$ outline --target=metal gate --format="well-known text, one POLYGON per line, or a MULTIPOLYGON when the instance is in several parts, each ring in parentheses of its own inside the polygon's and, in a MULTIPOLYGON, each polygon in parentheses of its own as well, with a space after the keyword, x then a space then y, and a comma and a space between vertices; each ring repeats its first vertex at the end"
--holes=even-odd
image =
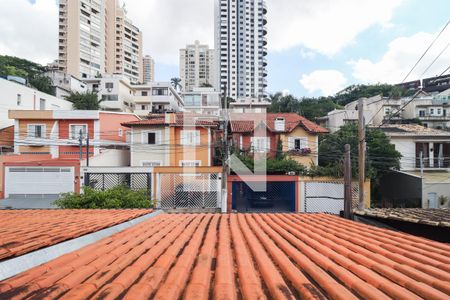
POLYGON ((92 189, 104 191, 118 186, 126 186, 133 190, 137 191, 142 190, 146 190, 150 198, 151 196, 151 173, 85 173, 84 177, 85 185, 91 187, 92 189))
POLYGON ((221 183, 219 173, 207 173, 205 174, 159 174, 158 178, 159 194, 159 203, 157 203, 158 208, 167 209, 212 209, 221 208, 221 183))
POLYGON ((296 208, 295 202, 296 204, 295 182, 267 182, 266 189, 264 192, 255 192, 244 182, 232 182, 232 209, 241 212, 294 212, 296 208))
MULTIPOLYGON (((344 184, 341 182, 306 182, 304 186, 304 211, 312 213, 324 213, 341 214, 339 212, 344 210, 344 184)), ((358 202, 358 195, 359 189, 357 184, 352 184, 352 199, 353 207, 356 207, 358 202)))

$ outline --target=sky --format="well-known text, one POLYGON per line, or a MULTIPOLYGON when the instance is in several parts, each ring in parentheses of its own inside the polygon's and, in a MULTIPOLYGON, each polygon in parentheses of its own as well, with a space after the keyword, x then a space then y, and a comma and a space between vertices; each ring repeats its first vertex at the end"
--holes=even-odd
MULTIPOLYGON (((268 10, 268 91, 272 93, 279 91, 301 97, 332 95, 351 84, 387 83, 400 83, 431 42, 449 20, 450 0, 267 0, 268 10)), ((142 30, 144 37, 144 54, 151 54, 156 60, 156 81, 166 81, 179 76, 179 49, 197 40, 214 47, 214 0, 125 0, 129 18, 142 30)), ((25 58, 43 64, 49 63, 57 57, 58 9, 56 0, 0 0, 0 53, 25 58)), ((433 76, 442 73, 450 64, 450 25, 407 79, 411 80, 433 76), (442 52, 441 56, 432 64, 433 60, 442 52)))

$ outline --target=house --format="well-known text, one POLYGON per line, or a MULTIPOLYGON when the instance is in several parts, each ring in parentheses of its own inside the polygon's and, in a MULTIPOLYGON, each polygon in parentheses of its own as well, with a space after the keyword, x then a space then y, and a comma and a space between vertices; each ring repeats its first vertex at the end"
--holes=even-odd
POLYGON ((166 112, 181 112, 184 106, 184 102, 182 98, 174 88, 170 82, 151 82, 141 85, 133 85, 133 112, 139 116, 145 117, 149 114, 154 113, 162 114, 166 112))
POLYGON ((217 117, 184 113, 168 113, 164 114, 151 114, 147 120, 124 122, 123 126, 130 128, 131 132, 131 143, 130 147, 131 157, 131 166, 145 166, 152 167, 161 166, 184 167, 206 167, 213 166, 213 160, 214 150, 219 136, 217 131, 219 123, 217 117))
POLYGON ((411 124, 405 125, 384 125, 379 128, 389 137, 391 142, 402 155, 400 162, 400 171, 388 175, 381 181, 383 200, 384 206, 393 207, 408 207, 439 208, 439 199, 442 197, 450 197, 450 132, 411 124), (400 185, 402 189, 398 188, 400 185))
POLYGON ((25 195, 32 197, 38 197, 51 194, 57 195, 63 192, 79 191, 80 182, 79 169, 87 164, 87 153, 89 153, 89 166, 129 166, 128 128, 122 126, 121 122, 140 120, 133 114, 98 111, 45 111, 13 110, 9 112, 9 117, 14 120, 14 155, 6 155, 0 156, 0 178, 2 183, 0 191, 0 196, 8 197, 12 195, 25 195), (87 151, 87 139, 89 139, 89 151, 87 151), (80 148, 80 133, 82 139, 80 148))
POLYGON ((318 135, 329 132, 326 129, 294 113, 243 114, 233 113, 230 117, 230 127, 232 143, 233 146, 243 152, 258 152, 265 153, 270 157, 274 157, 278 150, 278 144, 280 140, 282 144, 282 152, 287 154, 288 157, 293 159, 306 166, 313 164, 318 165, 318 135), (261 136, 255 135, 255 130, 263 126, 265 134, 261 136))
POLYGON ((235 112, 241 113, 250 112, 255 112, 257 113, 266 112, 267 108, 270 106, 270 102, 264 99, 248 98, 240 98, 235 101, 230 103, 230 109, 234 111, 235 112))
POLYGON ((81 154, 83 158, 86 158, 86 141, 89 137, 89 156, 92 157, 100 155, 107 149, 117 152, 117 156, 108 163, 115 166, 119 160, 124 161, 118 157, 128 154, 120 152, 124 150, 128 150, 127 137, 127 128, 120 125, 123 122, 140 120, 136 115, 128 113, 121 113, 101 111, 25 111, 13 110, 9 112, 9 117, 15 120, 14 145, 14 154, 36 155, 37 158, 41 155, 49 155, 53 159, 78 159, 80 156, 80 135, 82 139, 83 150, 81 154))
POLYGON ((14 125, 14 120, 8 119, 8 110, 72 110, 72 103, 68 101, 50 95, 29 87, 24 84, 19 83, 20 80, 13 81, 0 78, 0 129, 14 125))
POLYGON ((188 92, 182 92, 181 95, 184 101, 184 111, 192 113, 214 115, 219 116, 221 109, 221 93, 212 88, 203 87, 205 88, 193 88, 193 90, 188 92))

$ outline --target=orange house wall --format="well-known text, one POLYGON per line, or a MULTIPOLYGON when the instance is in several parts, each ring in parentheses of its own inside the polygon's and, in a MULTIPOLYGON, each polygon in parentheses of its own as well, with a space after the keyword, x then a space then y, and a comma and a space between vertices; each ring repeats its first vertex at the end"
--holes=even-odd
POLYGON ((121 125, 121 123, 136 121, 140 119, 136 116, 131 114, 116 114, 101 112, 100 115, 100 139, 103 140, 117 141, 126 142, 126 132, 130 130, 130 129, 121 125), (119 129, 122 129, 123 135, 119 137, 119 129))
MULTIPOLYGON (((172 166, 179 166, 181 160, 197 160, 201 161, 201 167, 209 166, 208 161, 208 157, 210 153, 210 150, 208 146, 210 144, 212 147, 213 140, 209 144, 208 138, 208 128, 204 128, 200 127, 189 129, 190 128, 175 127, 174 133, 175 137, 171 142, 171 152, 176 159, 172 162, 172 166), (200 130, 200 146, 181 146, 181 130, 200 130)), ((212 134, 210 138, 212 139, 212 134)), ((212 165, 212 158, 211 163, 212 165)))
MULTIPOLYGON (((59 139, 69 139, 70 135, 70 125, 76 125, 87 124, 88 127, 88 131, 90 138, 94 138, 94 120, 59 120, 59 139)), ((59 158, 64 159, 79 159, 79 146, 59 146, 59 158), (75 154, 63 154, 68 152, 71 152, 75 154)), ((84 146, 83 151, 84 158, 86 154, 86 149, 84 146)), ((93 147, 90 147, 89 152, 93 152, 93 147)), ((89 156, 93 156, 92 154, 89 156)))

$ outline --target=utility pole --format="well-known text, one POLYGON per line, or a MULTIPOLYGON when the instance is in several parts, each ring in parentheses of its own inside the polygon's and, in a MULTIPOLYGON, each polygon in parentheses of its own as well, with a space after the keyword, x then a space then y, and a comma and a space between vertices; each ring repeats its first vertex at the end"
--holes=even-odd
POLYGON ((346 143, 345 147, 344 162, 344 218, 349 219, 351 219, 352 215, 352 206, 353 201, 352 196, 352 173, 351 156, 351 152, 350 145, 346 143))
POLYGON ((83 158, 83 142, 82 131, 80 128, 79 135, 79 154, 80 164, 83 158))
POLYGON ((89 134, 87 131, 86 142, 86 166, 89 167, 89 134))
MULTIPOLYGON (((225 83, 222 97, 222 113, 221 113, 223 125, 222 157, 223 168, 222 183, 222 197, 225 197, 226 200, 228 196, 227 180, 229 173, 229 164, 228 166, 229 150, 227 145, 228 133, 228 115, 227 84, 225 83)), ((227 201, 222 200, 222 206, 227 206, 227 201)), ((226 212, 228 208, 226 207, 222 207, 222 212, 226 212)))
POLYGON ((365 173, 366 151, 365 153, 366 147, 365 148, 366 142, 365 127, 364 116, 364 103, 362 97, 358 102, 358 113, 359 117, 358 124, 359 155, 358 157, 359 173, 359 199, 358 210, 364 210, 365 206, 364 199, 365 192, 364 189, 365 177, 365 173))

